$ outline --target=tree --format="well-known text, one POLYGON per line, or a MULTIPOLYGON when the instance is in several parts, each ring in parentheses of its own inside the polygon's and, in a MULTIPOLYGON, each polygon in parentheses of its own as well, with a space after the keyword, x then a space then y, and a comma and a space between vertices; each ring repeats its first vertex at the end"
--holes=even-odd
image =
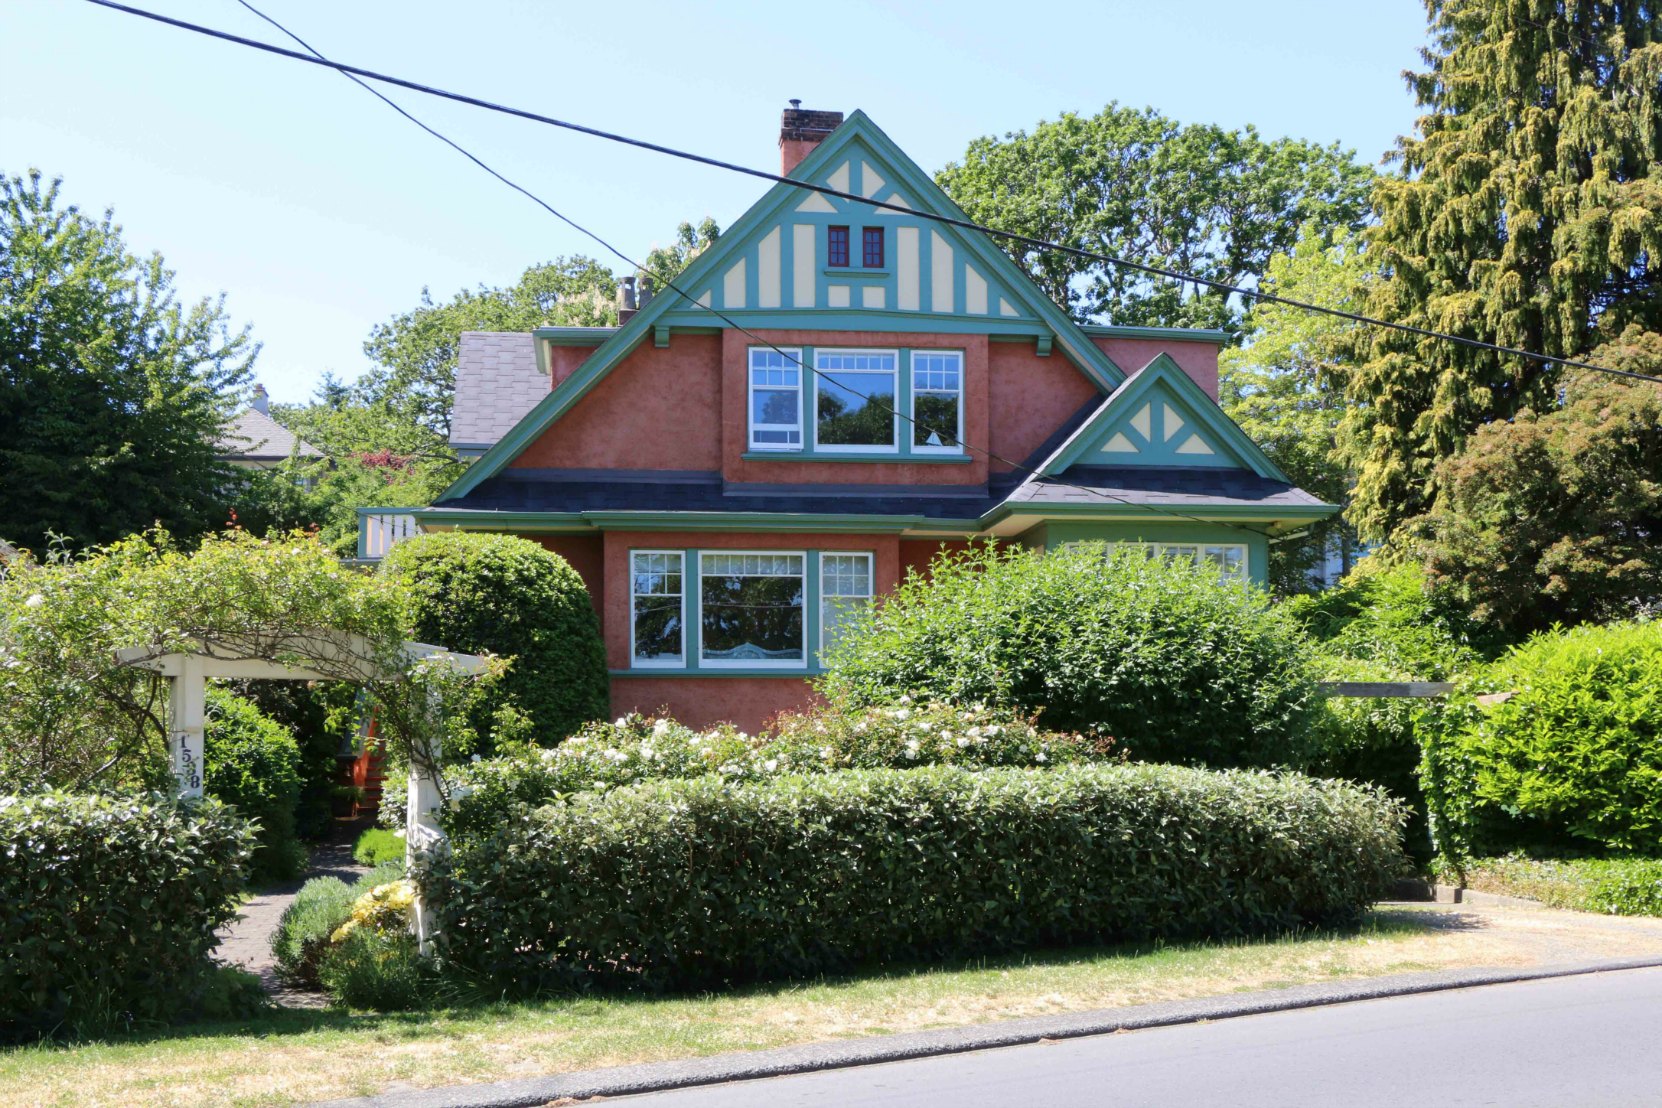
POLYGON ((246 330, 231 333, 222 298, 184 307, 175 299, 173 276, 158 253, 142 261, 128 253, 111 211, 97 221, 60 202, 60 180, 45 185, 38 170, 25 178, 0 175, 0 525, 8 539, 41 550, 54 534, 79 547, 104 542, 160 522, 186 537, 223 524, 237 477, 216 455, 215 441, 239 402, 257 351, 246 330))
MULTIPOLYGON (((1223 350, 1220 359, 1220 403, 1228 415, 1301 487, 1329 503, 1346 504, 1354 476, 1337 452, 1336 433, 1345 406, 1335 382, 1341 378, 1356 323, 1267 301, 1254 304, 1244 321, 1244 345, 1223 350)), ((1327 231, 1307 222, 1291 252, 1272 256, 1261 281, 1265 289, 1286 297, 1354 311, 1370 273, 1358 236, 1347 230, 1327 231)), ((1356 549, 1355 532, 1339 517, 1310 526, 1308 538, 1272 546, 1270 581, 1279 594, 1307 591, 1310 574, 1336 543, 1348 561, 1356 549)))
MULTIPOLYGON (((1251 283, 1274 254, 1291 250, 1299 226, 1312 220, 1323 229, 1360 227, 1372 174, 1350 151, 1291 139, 1264 140, 1253 127, 1231 132, 1214 125, 1180 124, 1149 109, 1139 111, 1113 103, 1091 118, 1069 113, 1025 131, 973 140, 962 163, 949 163, 936 178, 973 220, 1005 230, 1234 284, 1251 283)), ((1054 252, 1000 242, 1052 298, 1080 320, 1103 319, 1116 324, 1224 327, 1236 324, 1239 307, 1221 292, 1187 290, 1181 283, 1054 252)))
MULTIPOLYGON (((1381 180, 1373 196, 1380 223, 1369 232, 1369 252, 1384 275, 1366 298, 1368 315, 1551 355, 1580 358, 1600 340, 1619 336, 1630 323, 1662 331, 1662 12, 1654 0, 1610 0, 1572 4, 1546 0, 1426 0, 1433 39, 1422 72, 1406 74, 1423 114, 1415 136, 1398 140, 1399 175, 1381 180)), ((1365 535, 1382 538, 1439 501, 1453 472, 1438 469, 1484 423, 1551 407, 1560 374, 1548 364, 1377 328, 1363 336, 1356 370, 1345 382, 1349 404, 1342 439, 1358 475, 1352 518, 1365 535)))
MULTIPOLYGON (((1662 609, 1662 387, 1587 373, 1566 382, 1562 406, 1521 410, 1513 420, 1490 422, 1470 437, 1466 450, 1439 463, 1434 475, 1442 494, 1435 509, 1414 524, 1433 578, 1450 586, 1475 617, 1519 637, 1558 624, 1617 620, 1662 609)), ((1662 334, 1632 328, 1618 341, 1595 350, 1597 363, 1662 376, 1662 334)))
POLYGON ((669 285, 686 267, 691 261, 717 241, 721 233, 718 223, 707 217, 696 226, 688 222, 679 223, 675 241, 668 247, 654 247, 649 253, 644 265, 645 274, 653 279, 655 290, 659 292, 669 291, 669 285))

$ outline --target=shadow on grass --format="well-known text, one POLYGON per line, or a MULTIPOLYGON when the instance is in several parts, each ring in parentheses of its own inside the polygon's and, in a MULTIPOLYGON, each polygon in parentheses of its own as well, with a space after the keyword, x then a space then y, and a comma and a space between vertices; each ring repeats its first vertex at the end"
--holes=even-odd
MULTIPOLYGON (((369 1013, 330 1009, 274 1008, 244 1019, 205 1021, 138 1029, 93 1040, 38 1042, 21 1048, 48 1051, 73 1049, 94 1043, 139 1045, 198 1038, 265 1038, 346 1032, 384 1036, 387 1042, 433 1035, 435 1021, 483 1022, 528 1009, 580 1017, 598 1015, 609 1009, 713 998, 738 999, 779 997, 811 989, 859 986, 954 974, 1178 960, 1189 954, 1260 949, 1306 942, 1340 941, 1362 937, 1391 938, 1482 929, 1487 923, 1477 914, 1458 911, 1391 907, 1372 910, 1355 927, 1295 930, 1279 934, 1208 941, 1127 943, 1045 949, 947 962, 899 964, 807 978, 741 985, 719 992, 675 993, 605 992, 508 998, 442 986, 436 1006, 412 1012, 369 1013)), ((0 1052, 21 1049, 7 1045, 0 1052)))

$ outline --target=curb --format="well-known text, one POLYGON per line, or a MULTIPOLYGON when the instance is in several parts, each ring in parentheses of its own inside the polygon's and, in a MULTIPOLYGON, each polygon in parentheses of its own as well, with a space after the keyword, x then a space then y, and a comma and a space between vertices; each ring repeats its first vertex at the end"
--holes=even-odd
POLYGON ((1369 1000, 1491 985, 1648 968, 1662 968, 1662 955, 1514 970, 1457 970, 1415 973, 1200 999, 1135 1006, 914 1033, 908 1033, 669 1062, 639 1064, 496 1083, 394 1092, 372 1097, 314 1102, 314 1108, 537 1108, 559 1099, 609 1098, 1031 1044, 1041 1041, 1093 1036, 1369 1000))

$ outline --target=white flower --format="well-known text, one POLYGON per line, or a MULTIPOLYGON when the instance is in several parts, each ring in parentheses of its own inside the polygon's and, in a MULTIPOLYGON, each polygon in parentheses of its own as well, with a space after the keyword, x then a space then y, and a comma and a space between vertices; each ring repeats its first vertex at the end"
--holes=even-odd
POLYGON ((832 749, 828 747, 822 747, 820 750, 821 757, 826 760, 832 760, 834 756, 834 753, 832 749))
POLYGON ((764 771, 773 772, 778 768, 778 761, 774 759, 768 759, 763 764, 764 771))
POLYGON ((621 729, 627 726, 628 722, 628 716, 620 716, 614 721, 614 726, 621 729))
POLYGON ((1045 763, 1047 760, 1047 756, 1042 750, 1035 755, 1035 760, 1039 763, 1045 763))
POLYGON ((981 729, 976 726, 972 726, 967 730, 967 734, 973 738, 979 738, 981 735, 981 729))
POLYGON ((641 753, 644 760, 652 760, 656 755, 655 749, 648 745, 643 743, 641 746, 641 753))
POLYGON ((907 743, 904 753, 905 757, 909 759, 915 759, 918 755, 919 746, 914 740, 907 743))
POLYGON ((470 761, 473 763, 477 763, 482 760, 480 754, 474 753, 476 754, 471 755, 470 761))
POLYGON ((899 697, 897 703, 904 705, 908 705, 912 703, 912 699, 908 694, 904 694, 899 697))
POLYGON ((905 708, 899 708, 893 714, 894 718, 900 720, 904 720, 908 718, 910 714, 909 710, 905 708))
POLYGON ((655 721, 653 728, 653 734, 656 736, 662 736, 670 730, 671 725, 669 720, 661 718, 655 721))
POLYGON ((948 729, 943 728, 940 732, 941 739, 950 740, 953 738, 953 733, 948 729))
POLYGON ((971 740, 966 737, 959 737, 957 740, 957 746, 961 748, 967 747, 971 744, 971 740))
POLYGON ((25 606, 29 608, 34 608, 39 607, 45 603, 45 599, 42 594, 36 593, 29 596, 25 602, 25 606))

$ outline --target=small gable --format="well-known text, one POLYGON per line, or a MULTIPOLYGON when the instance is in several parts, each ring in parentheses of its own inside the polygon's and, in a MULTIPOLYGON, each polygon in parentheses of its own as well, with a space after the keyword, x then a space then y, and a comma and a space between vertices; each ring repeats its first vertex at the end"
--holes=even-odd
POLYGON ((1046 474, 1056 474, 1070 466, 1182 466, 1243 469, 1284 481, 1285 477, 1201 389, 1166 355, 1161 355, 1107 398, 1099 409, 1042 467, 1046 474))

